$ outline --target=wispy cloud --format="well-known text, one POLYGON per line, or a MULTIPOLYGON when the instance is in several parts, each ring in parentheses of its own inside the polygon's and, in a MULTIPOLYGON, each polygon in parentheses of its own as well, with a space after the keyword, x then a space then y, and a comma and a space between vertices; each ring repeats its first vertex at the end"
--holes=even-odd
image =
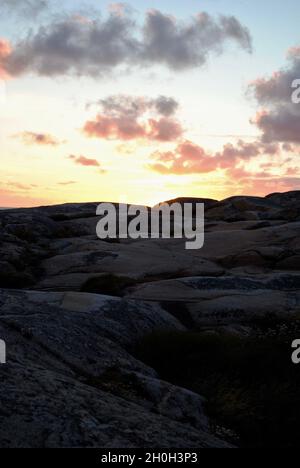
POLYGON ((5 182, 5 186, 6 186, 10 189, 19 191, 24 192, 30 191, 38 187, 34 184, 26 184, 21 182, 13 181, 7 181, 9 182, 5 182))
POLYGON ((58 182, 58 185, 63 186, 68 186, 73 185, 77 183, 76 181, 65 181, 61 182, 58 182))
POLYGON ((0 183, 0 207, 28 207, 42 205, 49 205, 51 202, 51 200, 44 198, 40 197, 36 197, 32 195, 25 190, 14 188, 10 188, 0 183))
POLYGON ((24 144, 29 145, 40 145, 53 146, 57 146, 65 142, 61 141, 49 134, 42 133, 28 132, 26 131, 13 136, 15 137, 13 138, 17 138, 21 140, 24 144))

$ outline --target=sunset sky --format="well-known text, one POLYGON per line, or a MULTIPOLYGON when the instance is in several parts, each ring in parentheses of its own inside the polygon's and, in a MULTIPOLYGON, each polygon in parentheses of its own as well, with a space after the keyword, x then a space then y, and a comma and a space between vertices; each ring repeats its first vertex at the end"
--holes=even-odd
POLYGON ((0 207, 32 206, 70 202, 101 201, 127 202, 152 205, 160 201, 180 196, 210 197, 220 199, 236 194, 265 195, 271 192, 300 189, 299 153, 300 149, 300 104, 292 104, 292 81, 300 77, 300 0, 189 0, 131 1, 127 4, 93 0, 0 0, 0 207))

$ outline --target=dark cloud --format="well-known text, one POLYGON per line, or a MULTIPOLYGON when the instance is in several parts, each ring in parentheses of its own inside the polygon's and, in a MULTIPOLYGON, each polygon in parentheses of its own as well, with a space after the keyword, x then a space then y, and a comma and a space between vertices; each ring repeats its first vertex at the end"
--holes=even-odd
POLYGON ((53 23, 46 27, 41 27, 36 34, 17 44, 7 63, 8 70, 13 76, 28 72, 32 72, 39 75, 50 76, 67 74, 88 75, 97 76, 121 64, 127 57, 131 57, 136 53, 137 41, 132 36, 133 23, 131 19, 113 14, 105 21, 83 21, 76 18, 70 18, 53 23))
POLYGON ((255 81, 251 84, 250 89, 262 109, 257 114, 253 121, 263 133, 263 141, 270 142, 300 143, 300 105, 292 103, 292 93, 293 91, 292 84, 295 80, 300 78, 300 47, 291 48, 288 55, 289 62, 288 66, 274 73, 271 78, 261 78, 255 81))
POLYGON ((84 133, 88 136, 97 138, 127 141, 137 139, 145 139, 151 141, 158 141, 165 142, 178 140, 183 134, 183 129, 180 123, 174 116, 178 106, 177 101, 172 98, 161 96, 156 99, 150 99, 143 97, 133 97, 125 95, 118 95, 102 99, 99 103, 101 110, 94 119, 87 122, 84 127, 84 133))
POLYGON ((300 110, 299 105, 292 104, 288 104, 285 106, 279 106, 272 110, 259 112, 253 121, 263 133, 263 141, 268 142, 273 142, 275 141, 300 144, 300 110))
POLYGON ((229 40, 239 43, 238 45, 249 52, 252 52, 252 41, 248 29, 241 25, 235 17, 228 17, 222 16, 217 20, 206 13, 201 13, 186 23, 181 23, 171 16, 166 15, 156 10, 151 10, 147 15, 143 32, 144 40, 142 57, 146 62, 163 64, 174 70, 178 70, 196 67, 203 65, 207 60, 208 56, 213 52, 221 53, 225 43, 229 40))
POLYGON ((6 59, 5 64, 7 72, 12 76, 17 76, 24 73, 33 73, 44 76, 54 76, 67 74, 80 75, 99 76, 120 66, 142 66, 163 65, 172 70, 182 70, 202 66, 211 54, 222 52, 225 44, 229 41, 236 43, 244 50, 251 52, 251 39, 248 29, 241 25, 236 18, 222 16, 216 19, 205 13, 200 14, 184 23, 156 10, 152 10, 146 14, 145 23, 141 26, 136 22, 130 10, 124 9, 124 11, 112 10, 107 18, 101 19, 93 19, 73 17, 53 22, 46 26, 41 27, 35 34, 30 33, 27 38, 14 45, 14 50, 6 59))
POLYGON ((149 101, 147 98, 127 95, 112 95, 98 101, 97 105, 99 105, 103 113, 107 116, 117 118, 125 117, 137 119, 138 118, 147 111, 152 104, 149 105, 149 101))
POLYGON ((48 0, 0 0, 0 12, 19 15, 25 17, 29 17, 36 16, 43 11, 47 9, 48 5, 48 0))
POLYGON ((171 98, 163 96, 159 96, 157 99, 152 101, 158 113, 164 116, 168 117, 174 114, 175 114, 178 109, 179 105, 177 101, 173 98, 171 98))
POLYGON ((104 112, 108 113, 112 116, 118 117, 122 115, 126 115, 134 117, 138 117, 147 111, 156 111, 156 113, 166 117, 168 117, 175 114, 179 107, 179 103, 174 98, 165 96, 160 96, 154 99, 143 97, 139 97, 127 95, 113 95, 99 101, 97 104, 101 106, 104 112))
POLYGON ((17 135, 15 135, 15 137, 21 139, 23 143, 30 145, 34 145, 35 144, 40 145, 57 146, 63 143, 51 135, 42 133, 26 132, 24 132, 17 135))
POLYGON ((300 48, 295 47, 288 51, 288 66, 278 71, 274 72, 270 78, 260 78, 251 83, 250 90, 254 95, 259 104, 265 105, 286 104, 291 102, 292 86, 293 81, 300 78, 300 48))

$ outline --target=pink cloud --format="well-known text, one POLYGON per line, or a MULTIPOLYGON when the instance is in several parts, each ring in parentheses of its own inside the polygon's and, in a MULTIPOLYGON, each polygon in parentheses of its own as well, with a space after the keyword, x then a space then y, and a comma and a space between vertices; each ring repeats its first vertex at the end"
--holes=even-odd
POLYGON ((87 122, 84 127, 84 133, 88 136, 103 139, 127 141, 138 139, 142 139, 165 142, 175 141, 183 135, 183 130, 180 123, 177 120, 169 118, 154 119, 150 119, 145 122, 138 122, 134 117, 108 117, 104 115, 98 114, 95 120, 87 122))
POLYGON ((145 128, 141 125, 136 122, 133 118, 124 118, 126 117, 118 118, 108 117, 104 115, 98 114, 95 119, 95 120, 87 122, 84 127, 84 133, 90 137, 94 137, 102 139, 121 140, 125 141, 130 140, 141 138, 145 138, 147 134, 145 128))
POLYGON ((243 186, 243 192, 247 195, 265 196, 271 193, 278 192, 284 192, 296 190, 300 190, 300 178, 278 177, 277 178, 273 177, 273 178, 258 179, 254 178, 243 181, 242 188, 243 186))
POLYGON ((223 150, 214 154, 211 154, 198 145, 190 141, 185 141, 177 146, 176 150, 166 152, 158 151, 153 154, 151 159, 156 162, 151 163, 149 167, 153 170, 162 174, 180 174, 184 175, 202 173, 208 173, 218 169, 228 170, 227 169, 238 171, 241 175, 243 169, 241 169, 242 165, 254 158, 268 154, 273 156, 280 154, 281 148, 280 144, 266 144, 259 141, 249 143, 239 140, 236 145, 228 144, 224 145, 223 150))
POLYGON ((1 39, 0 37, 0 78, 3 79, 7 79, 9 76, 5 68, 5 59, 11 54, 12 50, 12 48, 10 44, 6 39, 1 39))
POLYGON ((68 159, 73 160, 74 163, 81 166, 88 167, 94 167, 100 169, 97 171, 101 174, 107 173, 106 172, 106 170, 102 168, 100 162, 95 159, 86 157, 81 155, 81 156, 70 155, 68 159))
POLYGON ((162 174, 173 174, 182 175, 200 173, 208 173, 214 171, 217 167, 216 159, 205 152, 203 148, 189 141, 185 141, 177 147, 174 152, 160 152, 158 151, 152 155, 152 159, 157 162, 150 164, 151 169, 162 174))
POLYGON ((71 155, 70 154, 69 159, 73 160, 76 164, 83 166, 92 167, 100 167, 100 163, 95 159, 88 158, 84 156, 79 156, 71 155))
POLYGON ((51 200, 45 198, 41 198, 29 196, 24 194, 17 190, 17 191, 9 189, 4 188, 0 186, 0 207, 30 207, 43 205, 47 205, 51 204, 51 200))
POLYGON ((161 96, 155 99, 148 99, 144 97, 133 97, 125 95, 111 96, 99 102, 102 111, 92 120, 87 121, 82 131, 89 137, 112 140, 129 141, 142 139, 150 141, 156 141, 165 142, 176 141, 182 137, 184 131, 180 123, 174 116, 178 107, 178 103, 172 98, 161 96))
POLYGON ((289 176, 298 176, 300 175, 300 171, 298 167, 291 167, 286 170, 286 175, 289 176))
POLYGON ((152 119, 148 121, 149 126, 149 130, 146 134, 147 138, 151 140, 158 140, 156 141, 166 142, 178 140, 183 134, 183 129, 181 125, 177 120, 169 118, 162 118, 158 120, 152 119))

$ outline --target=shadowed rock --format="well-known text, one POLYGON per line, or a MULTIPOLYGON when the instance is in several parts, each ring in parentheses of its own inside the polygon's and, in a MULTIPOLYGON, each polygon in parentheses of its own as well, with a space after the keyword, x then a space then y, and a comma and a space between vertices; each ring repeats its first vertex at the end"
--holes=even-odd
POLYGON ((161 447, 170 448, 221 447, 229 445, 212 432, 204 399, 201 395, 160 379, 155 370, 139 360, 135 354, 135 347, 144 337, 155 332, 167 331, 205 330, 211 333, 230 331, 244 336, 253 333, 256 321, 274 317, 279 320, 293 320, 300 312, 300 191, 265 197, 232 197, 223 201, 182 198, 173 201, 181 203, 205 203, 206 229, 204 248, 197 251, 186 251, 184 239, 126 240, 102 241, 96 238, 97 203, 70 204, 30 209, 0 211, 0 338, 7 343, 7 365, 0 367, 2 390, 0 400, 1 421, 0 432, 0 446, 5 447, 161 447))

